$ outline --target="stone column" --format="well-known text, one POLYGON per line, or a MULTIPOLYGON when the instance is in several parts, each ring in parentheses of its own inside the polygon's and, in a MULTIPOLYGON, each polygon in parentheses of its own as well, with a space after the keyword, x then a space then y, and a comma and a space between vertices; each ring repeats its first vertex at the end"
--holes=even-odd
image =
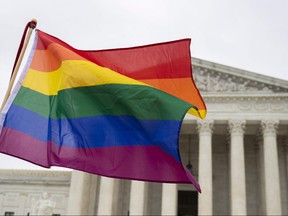
MULTIPOLYGON (((284 143, 286 151, 284 152, 286 153, 285 158, 286 174, 286 176, 285 174, 287 187, 288 189, 288 138, 287 136, 284 142, 286 143, 284 143)), ((288 194, 288 191, 287 192, 288 194)), ((288 199, 288 196, 287 197, 288 199)))
POLYGON ((0 192, 0 213, 3 214, 4 212, 2 210, 4 203, 5 192, 0 192))
POLYGON ((287 149, 285 139, 281 139, 281 145, 278 145, 278 156, 279 164, 280 182, 280 190, 282 209, 281 208, 283 216, 284 215, 288 215, 288 209, 286 204, 288 203, 288 188, 287 186, 288 180, 286 176, 287 176, 287 167, 286 163, 287 163, 286 159, 286 155, 287 149))
POLYGON ((141 181, 131 181, 131 185, 130 202, 130 211, 129 209, 130 215, 146 215, 146 210, 147 196, 147 192, 146 190, 147 186, 145 182, 141 181))
POLYGON ((285 152, 285 162, 284 167, 286 167, 285 174, 286 192, 286 212, 282 212, 284 216, 286 213, 288 216, 288 137, 286 134, 286 139, 284 140, 285 152))
POLYGON ((113 203, 115 180, 112 178, 105 177, 101 177, 99 195, 98 210, 97 215, 111 215, 114 213, 113 208, 113 203))
POLYGON ((265 181, 264 174, 264 161, 263 138, 262 134, 257 134, 256 142, 255 145, 257 153, 257 169, 255 170, 256 172, 257 179, 256 183, 259 197, 258 214, 261 215, 266 215, 265 210, 266 212, 265 205, 265 194, 264 179, 265 181))
POLYGON ((278 160, 277 143, 277 139, 276 130, 279 122, 275 120, 265 120, 261 122, 263 137, 263 142, 264 164, 264 179, 265 195, 266 215, 281 215, 281 198, 280 189, 279 166, 278 160))
POLYGON ((213 124, 213 120, 206 120, 199 120, 197 123, 197 127, 199 135, 199 174, 198 172, 199 179, 199 183, 202 189, 202 193, 198 195, 198 215, 213 215, 213 199, 212 176, 212 138, 213 124))
POLYGON ((97 180, 98 176, 87 173, 81 171, 74 170, 72 173, 70 188, 68 204, 67 213, 69 215, 95 215, 94 208, 95 210, 96 194, 96 190, 97 180))
POLYGON ((161 215, 177 215, 177 197, 178 195, 177 184, 163 183, 162 186, 162 202, 161 215))
POLYGON ((244 141, 244 136, 245 120, 229 120, 230 142, 230 189, 231 195, 230 199, 231 207, 231 215, 246 215, 247 212, 246 207, 246 193, 245 170, 245 164, 244 141))

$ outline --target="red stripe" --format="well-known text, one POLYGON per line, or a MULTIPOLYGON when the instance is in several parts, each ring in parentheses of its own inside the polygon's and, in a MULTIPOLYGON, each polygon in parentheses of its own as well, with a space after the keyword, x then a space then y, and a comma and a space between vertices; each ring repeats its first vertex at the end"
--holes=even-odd
POLYGON ((154 79, 177 78, 182 78, 191 77, 192 73, 191 68, 190 45, 190 39, 186 39, 182 40, 151 45, 122 49, 117 49, 97 51, 91 51, 87 53, 91 59, 95 59, 100 65, 106 67, 125 75, 138 80, 145 79, 154 79))
POLYGON ((186 78, 192 76, 190 48, 191 39, 185 39, 142 46, 126 48, 92 51, 77 50, 71 46, 55 37, 38 30, 38 35, 39 37, 37 47, 38 50, 46 49, 52 43, 57 43, 66 48, 99 65, 105 67, 107 67, 124 75, 138 80, 145 79, 154 79, 177 78, 186 78))

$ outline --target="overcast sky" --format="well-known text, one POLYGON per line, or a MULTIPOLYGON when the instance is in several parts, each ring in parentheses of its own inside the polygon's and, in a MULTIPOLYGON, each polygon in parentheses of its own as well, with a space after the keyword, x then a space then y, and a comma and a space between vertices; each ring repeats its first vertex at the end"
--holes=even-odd
MULTIPOLYGON (((0 0, 0 97, 1 103, 5 93, 16 53, 19 45, 23 30, 27 22, 34 18, 38 19, 38 28, 63 40, 76 48, 83 49, 98 49, 128 47, 185 38, 192 38, 191 51, 193 57, 199 58, 265 75, 288 80, 288 0, 176 0, 78 0, 51 0, 47 1, 25 0, 0 0)), ((25 168, 34 169, 39 167, 30 165, 30 163, 0 154, 0 168, 25 168)))

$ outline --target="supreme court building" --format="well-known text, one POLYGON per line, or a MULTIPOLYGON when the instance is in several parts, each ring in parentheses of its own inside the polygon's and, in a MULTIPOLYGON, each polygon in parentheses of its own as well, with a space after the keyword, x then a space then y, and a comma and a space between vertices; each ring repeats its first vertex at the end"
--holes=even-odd
POLYGON ((189 115, 186 116, 181 130, 180 149, 183 164, 188 167, 199 182, 202 188, 202 193, 198 194, 192 185, 180 184, 166 184, 124 180, 102 177, 78 171, 25 171, 10 170, 0 171, 0 214, 13 215, 20 214, 24 215, 28 213, 37 215, 39 210, 36 204, 41 201, 43 192, 48 192, 51 205, 49 214, 60 215, 224 215, 288 215, 288 81, 278 79, 194 58, 193 67, 194 80, 202 95, 207 106, 208 113, 205 121, 189 115))

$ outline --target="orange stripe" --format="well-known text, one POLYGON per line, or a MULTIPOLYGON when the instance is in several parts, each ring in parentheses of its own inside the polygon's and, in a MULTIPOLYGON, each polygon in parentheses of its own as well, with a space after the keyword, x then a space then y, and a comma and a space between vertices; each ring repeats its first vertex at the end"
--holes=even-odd
POLYGON ((60 68, 62 61, 69 60, 85 60, 85 58, 66 48, 65 48, 58 44, 54 43, 51 43, 46 50, 35 50, 34 57, 30 68, 38 71, 47 72, 54 71, 60 68))
POLYGON ((152 79, 138 80, 159 89, 175 96, 192 104, 198 108, 200 110, 206 110, 205 104, 204 103, 200 95, 191 78, 176 78, 172 79, 152 79))

